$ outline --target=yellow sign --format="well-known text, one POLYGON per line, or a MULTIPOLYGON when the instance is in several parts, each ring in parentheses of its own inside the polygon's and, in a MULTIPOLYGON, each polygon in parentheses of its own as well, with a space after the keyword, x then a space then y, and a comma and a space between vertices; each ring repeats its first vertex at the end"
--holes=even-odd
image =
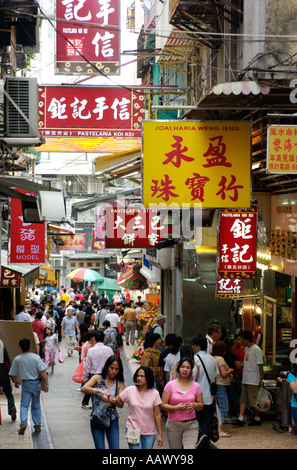
POLYGON ((282 126, 272 125, 267 127, 267 172, 272 173, 297 173, 297 126, 282 126))
POLYGON ((143 205, 148 208, 150 204, 174 205, 181 207, 186 204, 194 207, 198 205, 207 208, 250 208, 250 167, 251 145, 251 130, 249 122, 151 121, 143 121, 143 205))

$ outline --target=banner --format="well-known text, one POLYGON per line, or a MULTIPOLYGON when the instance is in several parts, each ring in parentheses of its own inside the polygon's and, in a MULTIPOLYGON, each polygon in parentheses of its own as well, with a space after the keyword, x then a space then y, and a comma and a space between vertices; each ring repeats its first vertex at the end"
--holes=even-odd
POLYGON ((267 128, 267 165, 266 169, 268 173, 297 173, 297 126, 291 125, 284 126, 270 125, 267 128))
POLYGON ((202 208, 235 208, 250 207, 250 172, 251 138, 250 122, 209 122, 187 121, 180 122, 172 121, 144 121, 143 126, 143 205, 148 208, 150 204, 176 205, 180 207, 185 204, 195 208, 195 204, 202 204, 202 208))
POLYGON ((81 251, 85 251, 86 249, 86 237, 85 233, 80 235, 71 235, 63 236, 59 235, 57 239, 63 241, 64 245, 58 245, 58 250, 66 250, 81 251))
POLYGON ((56 26, 57 30, 56 37, 56 73, 66 75, 72 74, 83 75, 119 75, 120 57, 120 22, 119 15, 120 5, 119 0, 56 0, 56 26), (92 62, 96 67, 92 67, 92 62))
POLYGON ((157 209, 144 209, 135 207, 121 208, 114 208, 108 207, 105 209, 106 213, 106 227, 105 248, 125 248, 129 247, 146 248, 154 248, 158 242, 164 240, 168 232, 168 226, 162 225, 162 220, 157 209))
POLYGON ((240 279, 226 279, 222 278, 217 280, 217 287, 216 292, 217 298, 233 298, 242 294, 242 280, 240 279))
POLYGON ((140 137, 142 123, 144 116, 144 95, 137 90, 133 91, 118 87, 103 87, 39 86, 39 133, 46 137, 59 137, 104 138, 108 137, 127 138, 140 137))
POLYGON ((224 278, 254 278, 256 274, 257 248, 257 210, 253 208, 248 211, 242 210, 234 211, 221 211, 220 216, 219 241, 219 249, 218 276, 224 278))
MULTIPOLYGON (((10 198, 11 221, 10 228, 10 235, 9 258, 10 262, 15 264, 20 263, 41 264, 45 264, 45 223, 27 223, 23 222, 23 216, 21 200, 14 198, 10 198)), ((33 193, 24 193, 31 196, 33 193)))

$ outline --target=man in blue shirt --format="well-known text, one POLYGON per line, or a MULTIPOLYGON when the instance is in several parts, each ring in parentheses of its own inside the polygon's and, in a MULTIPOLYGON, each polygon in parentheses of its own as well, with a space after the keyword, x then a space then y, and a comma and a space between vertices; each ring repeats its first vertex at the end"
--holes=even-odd
POLYGON ((27 426, 28 412, 31 403, 32 420, 34 424, 35 432, 41 432, 41 419, 40 396, 41 386, 39 376, 40 374, 44 381, 45 391, 48 392, 48 383, 47 368, 40 356, 34 353, 30 352, 30 340, 26 338, 20 340, 19 345, 23 353, 19 355, 14 359, 10 369, 9 374, 16 388, 19 388, 20 384, 17 375, 22 381, 21 403, 20 410, 20 428, 18 433, 22 435, 24 434, 27 426))

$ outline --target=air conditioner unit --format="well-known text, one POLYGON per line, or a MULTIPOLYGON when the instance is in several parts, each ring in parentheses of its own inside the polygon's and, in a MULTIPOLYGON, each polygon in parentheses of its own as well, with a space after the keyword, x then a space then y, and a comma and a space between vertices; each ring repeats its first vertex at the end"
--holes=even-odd
POLYGON ((39 135, 38 128, 38 90, 37 79, 33 78, 8 77, 5 82, 4 91, 5 89, 4 98, 4 131, 5 137, 34 138, 39 135), (22 116, 22 114, 26 116, 27 120, 22 116))
POLYGON ((52 260, 53 264, 53 266, 55 269, 64 268, 66 267, 65 263, 63 258, 56 258, 52 260))
POLYGON ((161 269, 165 269, 174 268, 175 264, 175 251, 174 247, 167 247, 159 250, 153 249, 146 249, 146 258, 152 265, 161 269))

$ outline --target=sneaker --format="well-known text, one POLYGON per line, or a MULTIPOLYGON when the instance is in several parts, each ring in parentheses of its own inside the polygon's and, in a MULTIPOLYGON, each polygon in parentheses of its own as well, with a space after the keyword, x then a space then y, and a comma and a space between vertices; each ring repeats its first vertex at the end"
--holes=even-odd
POLYGON ((91 408, 87 405, 81 405, 81 408, 86 409, 90 410, 89 409, 91 408))
POLYGON ((12 422, 13 421, 17 420, 16 419, 16 408, 14 408, 16 407, 12 408, 10 412, 12 422))
POLYGON ((232 423, 232 425, 240 427, 240 426, 244 426, 245 425, 244 421, 242 421, 238 419, 236 420, 232 423))
POLYGON ((206 434, 205 434, 203 435, 202 435, 198 441, 198 443, 196 447, 196 449, 200 449, 205 447, 208 440, 208 438, 206 434))
POLYGON ((26 424, 22 424, 19 429, 18 434, 20 435, 24 435, 26 428, 27 427, 26 424))
POLYGON ((253 419, 249 424, 248 422, 248 426, 257 426, 262 425, 262 421, 261 420, 257 420, 253 419))
POLYGON ((230 417, 226 417, 224 420, 223 424, 231 424, 232 422, 232 418, 230 417))
POLYGON ((34 426, 35 432, 41 432, 41 426, 37 425, 34 426))

